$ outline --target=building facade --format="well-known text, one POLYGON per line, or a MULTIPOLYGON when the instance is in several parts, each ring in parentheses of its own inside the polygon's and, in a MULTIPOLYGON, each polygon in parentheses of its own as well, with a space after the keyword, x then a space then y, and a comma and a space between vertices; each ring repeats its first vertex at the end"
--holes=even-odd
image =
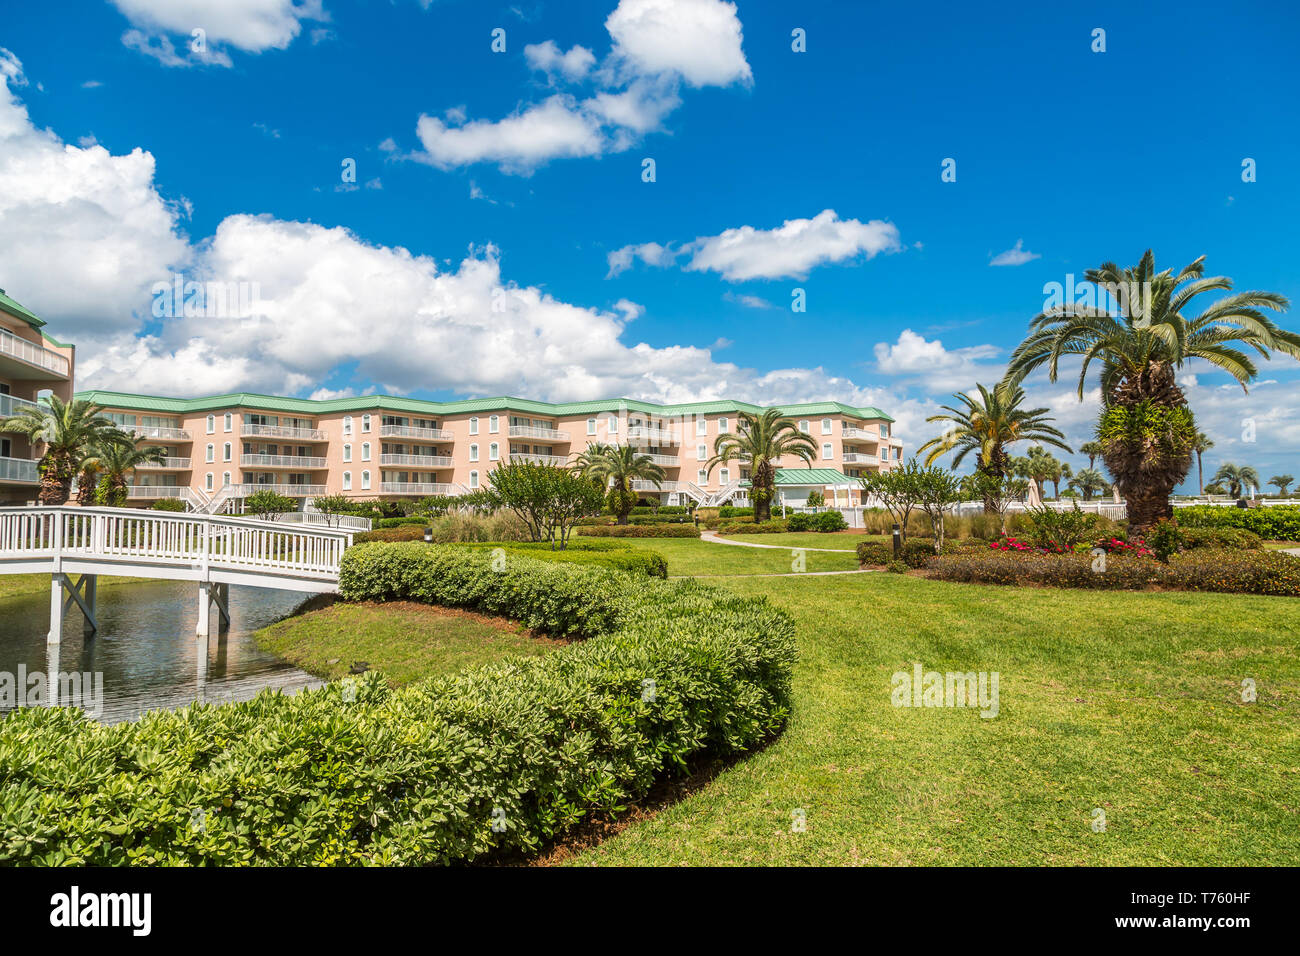
MULTIPOLYGON (((624 399, 556 404, 509 398, 437 402, 390 396, 313 400, 240 393, 193 399, 178 399, 91 390, 77 395, 102 405, 116 423, 146 444, 164 446, 168 456, 162 465, 138 469, 130 484, 130 503, 144 506, 161 497, 180 497, 195 507, 215 508, 264 488, 305 501, 319 495, 338 494, 360 499, 390 499, 463 494, 486 485, 489 472, 509 458, 565 465, 593 443, 630 445, 653 457, 667 475, 661 486, 639 482, 636 491, 667 504, 720 503, 744 497, 749 473, 738 463, 706 469, 717 436, 736 429, 739 413, 761 414, 762 407, 729 400, 666 406, 624 399)), ((848 499, 859 475, 901 465, 902 443, 892 435, 893 419, 877 408, 820 402, 783 406, 780 410, 814 440, 819 451, 812 465, 821 477, 839 476, 817 487, 848 499)), ((791 504, 815 486, 788 485, 791 504)), ((808 467, 798 458, 779 463, 783 470, 808 467)))
MULTIPOLYGON (((48 392, 69 401, 72 397, 75 360, 75 347, 55 341, 44 330, 45 322, 0 290, 0 419, 21 414, 23 408, 34 405, 39 395, 48 392)), ((26 439, 18 435, 0 434, 0 504, 18 504, 35 500, 38 490, 37 453, 26 439)))

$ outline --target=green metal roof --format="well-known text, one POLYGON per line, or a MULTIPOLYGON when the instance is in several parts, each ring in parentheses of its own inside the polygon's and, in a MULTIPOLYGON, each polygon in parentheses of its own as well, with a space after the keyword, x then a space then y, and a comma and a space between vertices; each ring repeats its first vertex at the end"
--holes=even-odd
POLYGON ((26 322, 33 328, 38 330, 45 325, 44 321, 6 294, 4 290, 0 288, 0 309, 26 322))
MULTIPOLYGON (((512 397, 483 398, 441 402, 386 395, 370 395, 318 400, 247 393, 236 393, 188 399, 94 390, 77 392, 77 396, 107 407, 178 414, 225 409, 236 406, 264 410, 317 415, 328 412, 378 410, 441 415, 469 412, 512 411, 551 416, 574 416, 626 409, 654 416, 673 417, 743 411, 753 414, 762 413, 763 406, 726 400, 670 405, 663 405, 623 398, 571 403, 550 403, 512 397)), ((815 402, 780 406, 781 413, 792 417, 837 414, 894 422, 892 418, 876 407, 856 407, 837 402, 815 402)))
MULTIPOLYGON (((815 486, 845 484, 855 484, 856 480, 845 475, 836 469, 825 468, 782 467, 777 469, 774 478, 775 486, 815 486)), ((747 486, 751 483, 747 480, 741 482, 742 486, 747 486)))

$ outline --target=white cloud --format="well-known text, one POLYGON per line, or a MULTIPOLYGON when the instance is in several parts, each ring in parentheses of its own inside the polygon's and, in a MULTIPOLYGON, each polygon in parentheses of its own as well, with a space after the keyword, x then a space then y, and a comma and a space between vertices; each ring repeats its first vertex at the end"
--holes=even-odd
POLYGON ((200 50, 188 50, 187 55, 181 56, 168 36, 151 36, 139 30, 132 29, 124 32, 121 39, 124 46, 157 60, 162 66, 173 67, 214 66, 231 67, 233 63, 227 53, 215 46, 206 46, 200 50))
POLYGON ((752 80, 752 72, 742 50, 742 26, 736 14, 736 4, 715 0, 622 0, 604 24, 614 41, 613 56, 641 75, 677 74, 692 86, 723 86, 752 80))
POLYGON ((990 385, 1003 378, 1002 364, 989 364, 988 360, 995 358, 1000 350, 993 345, 985 344, 948 350, 939 339, 928 340, 906 327, 899 334, 895 343, 879 342, 874 347, 877 368, 883 374, 900 378, 917 385, 932 393, 972 390, 978 380, 990 385))
POLYGON ((1023 239, 1018 239, 1013 248, 1004 251, 991 258, 990 266, 1019 266, 1035 259, 1041 258, 1040 254, 1030 252, 1023 249, 1023 239))
POLYGON ((610 278, 619 274, 631 267, 636 259, 640 259, 647 264, 653 266, 662 266, 670 264, 676 255, 670 247, 651 242, 642 244, 625 246, 609 253, 607 259, 609 270, 606 277, 610 278))
POLYGON ((583 79, 596 63, 596 57, 589 49, 576 44, 565 53, 553 40, 547 40, 540 44, 531 44, 524 47, 525 59, 531 68, 548 74, 559 73, 566 79, 573 82, 583 79))
POLYGON ((225 43, 252 54, 271 49, 286 49, 299 34, 304 21, 323 21, 328 19, 319 0, 109 0, 137 28, 123 35, 124 44, 153 56, 168 66, 190 65, 195 60, 230 66, 229 56, 211 49, 225 43), (206 55, 190 49, 194 30, 203 30, 202 39, 210 50, 206 55), (187 56, 180 56, 168 36, 181 36, 187 56))
POLYGON ((95 80, 89 80, 82 83, 81 86, 84 89, 93 89, 101 87, 104 85, 101 81, 95 80))
POLYGON ((738 304, 748 308, 763 310, 768 310, 776 308, 774 304, 759 296, 747 294, 741 294, 737 295, 729 291, 723 294, 723 300, 738 304))
POLYGON ((580 109, 571 97, 558 95, 497 122, 479 120, 452 127, 434 116, 422 115, 417 124, 417 133, 425 152, 412 157, 444 169, 484 161, 499 163, 508 172, 526 172, 552 158, 599 155, 605 149, 598 121, 580 109))

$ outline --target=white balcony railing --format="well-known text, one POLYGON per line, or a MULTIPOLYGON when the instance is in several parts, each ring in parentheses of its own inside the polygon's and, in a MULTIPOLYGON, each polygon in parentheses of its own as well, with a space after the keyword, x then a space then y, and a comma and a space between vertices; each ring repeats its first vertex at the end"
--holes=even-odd
POLYGON ((876 442, 880 440, 880 436, 878 431, 873 429, 866 429, 846 426, 842 430, 842 437, 846 439, 852 439, 876 442))
POLYGON ((540 464, 561 467, 568 463, 568 458, 564 456, 545 455, 533 454, 522 454, 510 453, 509 458, 513 461, 525 461, 540 464))
POLYGON ((874 465, 879 464, 879 456, 871 454, 847 452, 842 455, 842 459, 845 464, 874 465))
POLYGON ((628 429, 627 436, 630 443, 654 445, 681 445, 680 433, 674 430, 667 430, 651 426, 633 426, 628 429))
POLYGON ((189 470, 191 467, 191 459, 187 457, 186 458, 174 457, 165 457, 161 463, 142 463, 136 466, 137 469, 162 470, 168 469, 175 470, 189 470))
POLYGON ((69 376, 70 364, 67 358, 57 353, 20 338, 5 330, 0 330, 0 354, 7 355, 25 363, 65 377, 69 376))
POLYGON ((670 467, 678 467, 680 464, 680 460, 678 457, 659 454, 650 454, 649 457, 653 463, 661 466, 670 467))
POLYGON ((684 489, 687 483, 675 481, 663 481, 657 484, 652 481, 638 479, 634 479, 631 483, 632 490, 637 491, 645 491, 654 492, 658 491, 667 492, 675 492, 684 489))
POLYGON ((228 486, 230 490, 228 497, 237 498, 246 497, 256 492, 268 490, 289 497, 308 497, 326 494, 326 485, 320 484, 243 483, 228 486))
POLYGON ((28 483, 34 484, 38 482, 37 464, 35 460, 22 459, 7 457, 0 457, 0 481, 28 483))
POLYGON ((187 486, 179 485, 129 485, 127 488, 128 498, 139 499, 186 498, 189 490, 187 486))
POLYGON ((569 432, 549 428, 529 426, 521 426, 511 425, 508 429, 508 437, 513 438, 525 438, 549 442, 567 442, 570 437, 569 432))
POLYGON ((297 468, 312 470, 325 469, 328 465, 327 459, 322 457, 292 456, 261 454, 242 454, 240 458, 240 465, 244 467, 297 468))
POLYGON ((131 429, 136 439, 187 441, 191 440, 191 433, 184 429, 173 427, 149 426, 137 426, 131 429))
POLYGON ((0 394, 0 418, 5 418, 20 415, 24 409, 29 408, 38 409, 42 407, 38 403, 23 399, 7 394, 0 394))
POLYGON ((328 441, 328 434, 322 430, 287 426, 277 426, 245 423, 241 425, 240 433, 242 437, 284 438, 307 441, 320 442, 328 441))
POLYGON ((380 454, 380 466, 404 466, 434 468, 449 468, 454 466, 454 459, 448 456, 397 454, 380 454))
POLYGON ((452 495, 457 493, 455 484, 446 483, 381 482, 380 489, 382 493, 405 495, 452 495))
POLYGON ((381 425, 379 431, 380 437, 398 437, 436 441, 451 441, 454 437, 453 432, 446 430, 411 426, 395 425, 381 425))

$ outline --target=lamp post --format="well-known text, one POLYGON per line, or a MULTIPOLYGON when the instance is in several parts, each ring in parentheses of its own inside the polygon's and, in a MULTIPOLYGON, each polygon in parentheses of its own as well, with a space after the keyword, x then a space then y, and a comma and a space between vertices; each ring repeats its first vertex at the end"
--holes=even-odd
POLYGON ((895 560, 899 559, 901 552, 901 538, 900 527, 898 523, 894 523, 892 526, 893 552, 895 560))
POLYGON ((433 535, 431 526, 425 526, 423 533, 423 540, 425 544, 433 544, 433 535))

